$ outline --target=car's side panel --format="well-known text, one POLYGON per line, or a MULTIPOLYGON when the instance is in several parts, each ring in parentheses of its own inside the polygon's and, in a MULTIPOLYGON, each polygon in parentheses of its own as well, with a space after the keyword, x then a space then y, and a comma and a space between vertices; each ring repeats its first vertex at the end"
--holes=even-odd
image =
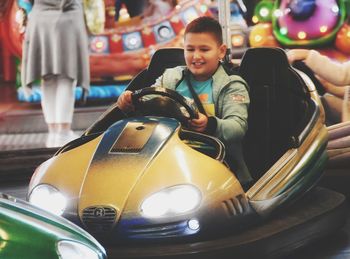
POLYGON ((68 241, 77 242, 95 251, 101 259, 105 257, 105 252, 101 245, 87 232, 63 218, 50 213, 32 205, 22 200, 6 195, 1 195, 0 202, 0 258, 34 258, 58 258, 57 245, 59 241, 63 240, 68 241))
POLYGON ((309 135, 298 149, 291 149, 289 157, 284 156, 249 190, 247 194, 251 201, 251 203, 255 210, 262 215, 266 215, 276 207, 293 197, 298 193, 303 193, 313 185, 322 174, 327 158, 325 152, 328 138, 328 134, 324 125, 320 122, 321 118, 320 118, 315 128, 313 128, 309 135), (301 188, 305 191, 300 191, 301 188))
POLYGON ((0 220, 1 224, 0 233, 0 258, 24 258, 33 259, 58 258, 56 250, 56 242, 57 238, 52 230, 51 231, 49 226, 37 219, 31 217, 27 215, 16 212, 3 207, 0 208, 0 220))

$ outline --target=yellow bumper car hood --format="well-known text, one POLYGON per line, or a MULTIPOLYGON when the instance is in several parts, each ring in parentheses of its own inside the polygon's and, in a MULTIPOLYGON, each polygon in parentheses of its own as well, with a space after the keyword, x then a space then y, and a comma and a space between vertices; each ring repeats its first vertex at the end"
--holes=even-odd
POLYGON ((147 168, 150 163, 162 147, 173 134, 180 125, 175 119, 162 119, 161 125, 156 118, 141 117, 143 118, 133 118, 129 120, 123 120, 110 127, 101 140, 92 159, 81 188, 79 204, 79 213, 81 217, 85 213, 96 211, 96 206, 106 209, 118 214, 122 211, 124 207, 129 195, 147 168))

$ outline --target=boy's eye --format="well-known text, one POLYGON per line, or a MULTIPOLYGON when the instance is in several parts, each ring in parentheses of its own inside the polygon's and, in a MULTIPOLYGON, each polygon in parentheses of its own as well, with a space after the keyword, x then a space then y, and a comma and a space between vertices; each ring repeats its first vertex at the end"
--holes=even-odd
POLYGON ((195 50, 192 48, 187 48, 186 51, 190 51, 188 52, 193 51, 195 50))
MULTIPOLYGON (((200 48, 199 51, 204 52, 210 51, 210 49, 206 48, 200 48)), ((187 48, 186 51, 191 52, 195 51, 195 49, 193 48, 187 48)))

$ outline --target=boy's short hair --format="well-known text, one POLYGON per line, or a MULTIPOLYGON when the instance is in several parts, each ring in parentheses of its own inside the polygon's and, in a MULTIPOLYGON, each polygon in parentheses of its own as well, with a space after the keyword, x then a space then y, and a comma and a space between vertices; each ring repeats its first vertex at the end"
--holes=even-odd
POLYGON ((217 20, 212 17, 208 16, 202 16, 195 19, 189 23, 186 27, 185 32, 185 37, 187 33, 211 33, 215 38, 219 44, 219 45, 223 44, 222 28, 220 24, 217 20))

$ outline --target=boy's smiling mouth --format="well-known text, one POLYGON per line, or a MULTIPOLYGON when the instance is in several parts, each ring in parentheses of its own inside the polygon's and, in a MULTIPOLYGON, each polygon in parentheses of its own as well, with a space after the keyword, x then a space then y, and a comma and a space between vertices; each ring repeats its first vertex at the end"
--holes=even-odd
POLYGON ((202 67, 205 63, 206 62, 201 62, 195 61, 197 62, 192 62, 192 66, 197 67, 202 67))

